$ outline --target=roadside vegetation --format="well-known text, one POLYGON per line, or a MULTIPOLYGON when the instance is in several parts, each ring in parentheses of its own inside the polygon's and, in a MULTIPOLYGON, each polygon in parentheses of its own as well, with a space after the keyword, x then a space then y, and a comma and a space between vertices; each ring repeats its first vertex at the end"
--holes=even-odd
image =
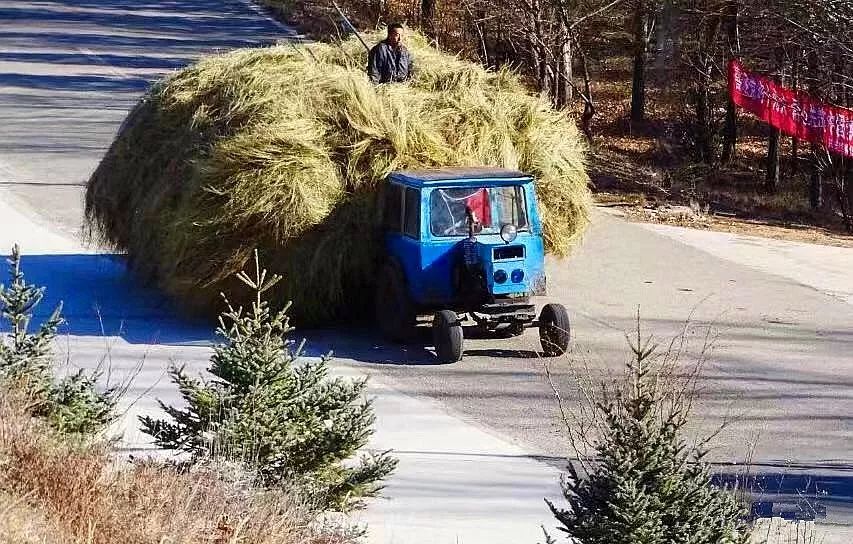
POLYGON ((55 308, 47 319, 36 328, 32 324, 33 313, 43 299, 45 288, 27 283, 22 267, 21 256, 18 246, 14 246, 9 260, 8 283, 0 283, 0 331, 7 330, 7 334, 0 337, 0 385, 20 391, 26 397, 28 410, 33 416, 44 418, 59 432, 75 435, 90 435, 101 431, 113 420, 115 407, 123 391, 121 387, 113 387, 102 391, 95 384, 101 376, 99 371, 88 373, 81 370, 61 378, 55 376, 54 342, 64 321, 61 315, 61 305, 55 308))
POLYGON ((9 284, 0 287, 0 315, 4 320, 0 342, 0 542, 20 544, 101 544, 152 543, 343 544, 355 541, 360 531, 334 521, 329 512, 360 507, 362 498, 375 495, 397 462, 386 453, 364 456, 360 463, 347 463, 371 436, 374 419, 370 403, 364 399, 365 382, 328 377, 328 358, 304 363, 285 336, 290 330, 285 312, 271 313, 261 294, 278 279, 257 268, 254 280, 244 274, 240 277, 255 289, 256 301, 248 312, 230 306, 221 319, 224 342, 215 349, 210 372, 223 381, 201 382, 176 368, 172 373, 190 407, 186 410, 164 407, 177 422, 144 420, 160 445, 193 453, 188 461, 124 461, 117 455, 107 427, 117 419, 115 409, 126 387, 102 388, 100 373, 76 372, 64 378, 56 378, 55 342, 62 320, 59 307, 38 328, 32 325, 33 314, 46 289, 26 283, 17 246, 10 260, 9 284), (189 423, 200 416, 203 425, 189 423))
POLYGON ((0 542, 12 544, 158 544, 166 542, 180 544, 244 542, 254 544, 342 544, 352 541, 345 533, 313 525, 316 511, 297 494, 284 489, 259 491, 254 488, 252 478, 239 467, 226 470, 216 465, 200 465, 189 471, 158 463, 119 465, 109 443, 93 437, 85 441, 74 440, 28 410, 29 399, 6 388, 0 394, 0 542))
POLYGON ((301 490, 318 508, 344 511, 363 506, 363 498, 375 496, 381 490, 381 483, 395 468, 397 461, 386 453, 364 454, 356 461, 352 459, 368 444, 375 420, 370 402, 365 399, 366 378, 356 380, 329 376, 329 357, 322 357, 314 361, 301 359, 302 347, 286 337, 292 330, 285 310, 273 311, 264 296, 281 279, 261 269, 256 252, 254 276, 242 273, 238 276, 255 295, 249 309, 235 308, 226 301, 228 307, 221 317, 218 332, 224 342, 215 346, 209 370, 212 380, 202 382, 178 366, 171 369, 172 379, 183 397, 185 408, 161 404, 169 419, 142 418, 143 430, 152 435, 160 447, 190 453, 193 464, 217 458, 242 463, 254 472, 256 484, 271 489, 282 485, 301 490))
MULTIPOLYGON (((595 379, 588 371, 578 384, 578 405, 568 405, 546 372, 559 404, 570 448, 568 471, 562 483, 566 505, 559 505, 546 501, 559 524, 559 530, 577 544, 603 544, 617 542, 637 544, 747 544, 753 532, 743 491, 712 486, 711 467, 706 458, 715 435, 696 440, 691 438, 685 429, 690 419, 707 344, 693 364, 685 363, 686 332, 662 348, 652 337, 643 337, 638 315, 636 336, 629 338, 630 354, 622 375, 595 379)), ((548 543, 557 542, 547 532, 548 543)))
POLYGON ((816 544, 824 541, 824 534, 810 521, 790 521, 780 518, 756 518, 752 509, 753 492, 769 491, 752 489, 749 465, 735 478, 717 479, 708 457, 727 425, 726 420, 709 436, 695 436, 693 420, 703 369, 714 342, 711 328, 702 335, 689 324, 666 344, 643 332, 638 313, 636 334, 625 335, 630 349, 621 374, 600 376, 580 360, 572 361, 578 370, 578 383, 572 392, 557 389, 546 362, 545 375, 557 401, 567 441, 568 468, 561 481, 565 502, 546 502, 558 524, 556 531, 545 529, 545 544, 606 544, 616 542, 639 544, 816 544), (701 347, 691 346, 691 338, 703 338, 701 347))

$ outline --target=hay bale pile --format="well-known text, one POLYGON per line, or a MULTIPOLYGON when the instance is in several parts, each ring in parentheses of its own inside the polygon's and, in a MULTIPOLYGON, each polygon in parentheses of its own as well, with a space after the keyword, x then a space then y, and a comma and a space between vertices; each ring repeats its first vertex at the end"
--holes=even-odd
POLYGON ((364 303, 369 302, 379 249, 374 208, 375 189, 385 176, 396 169, 457 165, 489 165, 522 169, 536 176, 548 252, 564 256, 585 229, 590 198, 584 166, 584 149, 574 123, 526 91, 518 77, 509 71, 492 72, 430 48, 419 35, 408 40, 416 61, 416 75, 411 84, 374 86, 365 77, 366 52, 355 38, 338 45, 318 44, 251 49, 208 57, 156 84, 133 111, 87 185, 86 212, 90 227, 112 246, 127 252, 133 269, 179 299, 188 309, 217 312, 221 309, 220 290, 231 290, 230 278, 245 265, 256 247, 268 269, 286 276, 277 298, 294 301, 292 316, 301 324, 315 324, 342 316, 354 309, 364 316, 364 303))

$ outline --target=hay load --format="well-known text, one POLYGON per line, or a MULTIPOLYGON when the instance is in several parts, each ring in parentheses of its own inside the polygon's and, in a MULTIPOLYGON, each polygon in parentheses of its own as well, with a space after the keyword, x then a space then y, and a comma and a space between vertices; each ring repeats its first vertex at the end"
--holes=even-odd
POLYGON ((118 249, 127 252, 133 269, 193 310, 217 312, 221 307, 220 293, 258 248, 266 267, 285 276, 278 298, 293 301, 293 315, 298 324, 317 324, 364 308, 372 293, 372 279, 379 249, 374 208, 375 188, 393 170, 438 166, 500 166, 520 169, 536 175, 548 252, 564 256, 585 229, 590 198, 584 166, 584 149, 574 123, 526 91, 518 77, 507 70, 490 71, 435 50, 416 34, 408 42, 417 64, 412 84, 373 86, 365 76, 366 53, 355 38, 338 45, 317 44, 241 50, 204 59, 156 84, 127 118, 116 139, 87 184, 86 215, 93 232, 118 249))

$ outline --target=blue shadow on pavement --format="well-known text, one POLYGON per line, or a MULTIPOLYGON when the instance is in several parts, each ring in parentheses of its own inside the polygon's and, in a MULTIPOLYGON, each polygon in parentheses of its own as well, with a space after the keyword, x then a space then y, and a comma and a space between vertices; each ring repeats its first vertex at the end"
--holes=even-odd
POLYGON ((750 497, 750 515, 751 519, 775 517, 799 521, 841 517, 846 519, 853 508, 853 467, 849 466, 815 468, 802 472, 781 467, 751 467, 752 472, 747 474, 716 472, 712 477, 712 482, 716 485, 747 491, 750 497), (762 471, 761 468, 772 468, 768 471, 762 471))
MULTIPOLYGON (((206 344, 215 339, 214 328, 210 322, 182 317, 173 304, 159 291, 141 286, 127 270, 123 256, 106 254, 37 255, 23 254, 22 259, 22 270, 28 283, 46 288, 44 299, 35 311, 36 323, 49 316, 58 303, 64 304, 62 314, 66 321, 60 333, 75 336, 119 336, 130 343, 175 345, 206 344)), ((0 283, 8 285, 7 257, 2 257, 3 267, 0 283)), ((0 322, 0 332, 8 331, 8 323, 0 322)))
POLYGON ((76 91, 82 92, 91 91, 117 91, 121 90, 144 91, 149 87, 149 80, 139 77, 124 77, 81 75, 41 75, 10 73, 0 73, 0 86, 9 87, 15 87, 45 90, 76 91))
MULTIPOLYGON (((63 304, 62 314, 66 321, 61 330, 62 335, 120 337, 132 344, 183 345, 208 345, 219 340, 215 333, 215 321, 186 317, 174 302, 157 289, 142 285, 127 268, 125 256, 113 254, 30 255, 23 253, 22 268, 27 283, 45 288, 45 295, 35 312, 35 326, 47 317, 59 303, 63 304)), ((314 357, 334 352, 335 356, 368 364, 419 365, 440 364, 422 345, 392 346, 381 341, 372 331, 343 326, 334 328, 309 330, 297 329, 291 336, 296 341, 306 340, 304 355, 314 357)), ((1 256, 0 284, 8 284, 7 256, 1 256)), ((8 331, 8 323, 0 320, 0 333, 8 331)))

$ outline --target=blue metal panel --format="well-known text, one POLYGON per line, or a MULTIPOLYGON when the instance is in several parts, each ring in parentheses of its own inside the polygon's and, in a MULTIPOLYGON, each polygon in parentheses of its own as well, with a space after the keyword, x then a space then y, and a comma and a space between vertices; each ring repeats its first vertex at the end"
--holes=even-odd
POLYGON ((447 167, 431 168, 403 171, 398 171, 391 175, 426 181, 471 180, 478 180, 504 178, 525 178, 530 176, 519 171, 505 168, 481 166, 480 167, 459 166, 455 167, 447 167))
POLYGON ((509 171, 491 171, 482 173, 492 177, 466 178, 460 173, 454 178, 444 170, 420 174, 408 172, 391 174, 391 179, 409 186, 421 188, 421 233, 420 241, 397 232, 386 234, 386 245, 389 255, 397 258, 406 276, 410 294, 416 303, 423 306, 453 305, 455 296, 452 284, 453 268, 460 257, 461 243, 465 236, 444 237, 431 235, 429 198, 434 187, 451 187, 472 186, 491 187, 520 185, 524 188, 529 228, 518 233, 518 238, 511 244, 524 246, 524 258, 494 262, 493 255, 494 248, 508 245, 496 234, 478 235, 477 240, 479 244, 480 257, 485 269, 489 290, 496 295, 523 293, 531 294, 544 276, 544 249, 541 220, 538 213, 535 189, 532 178, 509 171), (501 284, 494 283, 495 270, 505 270, 508 280, 501 284), (519 282, 512 282, 513 270, 523 270, 524 278, 519 282), (454 179, 440 179, 448 176, 454 179))
POLYGON ((422 284, 422 271, 419 265, 421 258, 422 246, 418 241, 403 234, 399 233, 386 233, 386 247, 389 255, 395 257, 401 266, 410 290, 415 286, 422 284))
POLYGON ((422 190, 421 195, 421 239, 419 243, 420 249, 417 261, 411 264, 418 270, 412 274, 417 277, 417 281, 410 282, 409 286, 410 294, 415 302, 423 306, 451 304, 453 300, 452 277, 452 272, 457 256, 458 246, 460 239, 456 238, 433 240, 429 235, 430 230, 429 201, 429 191, 422 190))
POLYGON ((493 257, 494 250, 507 245, 498 237, 498 241, 487 242, 478 238, 480 253, 480 259, 485 269, 489 291, 494 295, 529 294, 533 292, 533 282, 542 272, 544 268, 544 256, 542 238, 526 232, 520 233, 512 245, 525 247, 525 254, 523 258, 519 258, 496 261, 493 257), (506 273, 506 280, 502 283, 498 283, 495 279, 495 273, 500 270, 506 273), (523 279, 519 282, 513 281, 512 275, 515 270, 520 270, 523 274, 523 279))
POLYGON ((437 241, 430 241, 422 244, 421 263, 421 283, 412 289, 414 298, 424 305, 440 305, 453 303, 454 295, 452 281, 453 270, 460 256, 460 240, 456 239, 437 241))

